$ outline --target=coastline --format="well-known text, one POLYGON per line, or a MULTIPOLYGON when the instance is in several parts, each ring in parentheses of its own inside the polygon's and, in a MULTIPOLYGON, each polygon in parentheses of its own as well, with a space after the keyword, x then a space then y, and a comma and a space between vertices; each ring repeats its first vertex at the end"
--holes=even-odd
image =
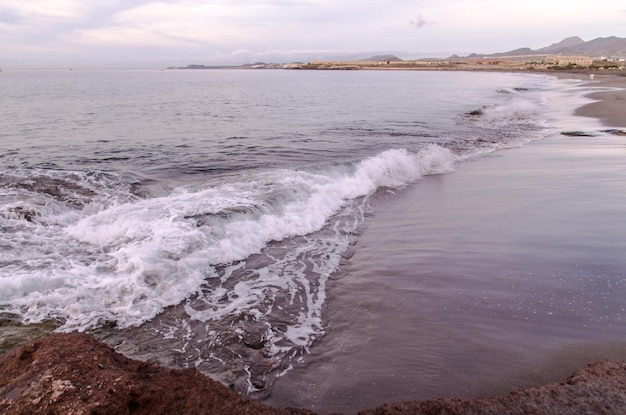
MULTIPOLYGON (((317 415, 312 411, 296 408, 277 408, 241 397, 221 384, 202 375, 195 369, 169 369, 129 359, 115 352, 89 335, 74 333, 70 334, 56 334, 24 346, 0 357, 0 412, 7 415, 23 415, 59 413, 156 414, 175 413, 205 415, 317 415)), ((506 415, 532 413, 568 414, 583 413, 619 414, 626 405, 626 362, 606 360, 579 370, 560 383, 552 383, 536 388, 523 389, 505 396, 468 400, 450 398, 390 404, 362 411, 358 415, 428 414, 443 413, 452 415, 477 414, 506 415)))
MULTIPOLYGON (((603 75, 597 77, 592 84, 580 84, 581 88, 589 87, 588 98, 601 100, 583 106, 576 110, 575 114, 580 116, 597 118, 610 127, 626 127, 626 105, 624 102, 623 91, 593 92, 596 88, 613 87, 624 87, 626 83, 626 78, 610 75, 603 75)), ((584 80, 584 75, 579 76, 584 80)), ((0 401, 4 396, 0 395, 0 401)))
MULTIPOLYGON (((600 302, 593 306, 599 314, 583 318, 568 307, 574 295, 560 282, 572 276, 572 288, 589 284, 576 278, 589 272, 602 274, 601 269, 621 270, 626 266, 618 251, 624 226, 615 220, 623 215, 626 202, 620 187, 626 177, 623 162, 623 138, 602 130, 618 126, 593 118, 581 118, 568 103, 579 102, 587 87, 583 81, 566 92, 569 97, 553 114, 560 123, 549 137, 515 149, 503 150, 457 166, 457 173, 428 177, 375 207, 377 213, 360 238, 348 274, 335 282, 329 293, 328 318, 331 323, 327 334, 308 358, 301 372, 296 368, 275 383, 276 392, 265 402, 275 405, 300 406, 323 413, 351 413, 386 402, 421 400, 453 396, 466 399, 505 394, 518 389, 554 382, 586 364, 608 358, 626 360, 626 344, 604 320, 601 309, 610 305, 600 302), (582 130, 583 136, 568 137, 568 129, 582 130)), ((598 77, 592 87, 617 86, 624 80, 598 77)), ((576 291, 582 302, 593 291, 591 286, 576 291)), ((620 310, 610 317, 620 319, 620 310)))
POLYGON ((558 78, 565 79, 577 79, 585 82, 578 87, 587 89, 586 97, 595 101, 584 105, 575 110, 574 115, 578 116, 594 118, 599 120, 608 127, 626 128, 626 74, 599 74, 593 71, 585 73, 574 72, 568 73, 554 73, 558 78), (589 74, 594 74, 594 79, 590 81, 589 74), (599 89, 613 89, 615 90, 597 91, 599 89))
MULTIPOLYGON (((587 97, 598 101, 584 105, 575 111, 575 115, 597 118, 608 126, 615 127, 626 128, 626 89, 612 91, 590 93, 587 97)), ((616 82, 612 81, 600 82, 600 86, 618 86, 622 88, 626 87, 626 78, 621 82, 616 82)))

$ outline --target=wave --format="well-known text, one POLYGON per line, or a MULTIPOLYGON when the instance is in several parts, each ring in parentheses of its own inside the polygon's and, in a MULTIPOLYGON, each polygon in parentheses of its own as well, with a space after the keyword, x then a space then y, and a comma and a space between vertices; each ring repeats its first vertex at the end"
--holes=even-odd
MULTIPOLYGON (((72 172, 55 172, 54 193, 43 185, 45 175, 36 172, 29 180, 32 185, 11 185, 2 187, 5 194, 20 193, 11 203, 4 204, 0 213, 3 253, 1 257, 3 273, 0 283, 0 300, 7 311, 17 314, 27 323, 53 318, 62 321, 61 331, 87 330, 105 322, 113 322, 120 327, 136 326, 153 318, 166 307, 178 304, 193 295, 197 295, 209 278, 220 278, 215 267, 233 264, 263 251, 269 244, 318 232, 353 201, 371 194, 381 187, 400 187, 417 180, 424 175, 448 172, 454 168, 455 158, 449 150, 432 144, 415 154, 403 149, 389 150, 350 166, 330 168, 323 172, 280 170, 255 175, 246 180, 198 190, 178 189, 164 197, 139 198, 132 194, 130 185, 122 186, 116 181, 101 181, 99 187, 72 172), (67 193, 73 197, 59 197, 67 193)), ((329 269, 335 269, 337 264, 326 264, 329 269)))
POLYGON ((382 189, 399 189, 427 175, 452 172, 456 163, 478 154, 541 137, 546 132, 541 120, 543 103, 537 91, 511 88, 499 105, 485 106, 459 117, 458 124, 442 133, 412 122, 379 128, 368 124, 332 131, 332 138, 372 134, 386 138, 375 143, 363 142, 366 154, 390 146, 397 147, 354 162, 336 163, 364 153, 358 150, 347 156, 339 144, 325 156, 309 169, 229 170, 227 175, 211 174, 220 166, 208 162, 185 167, 186 173, 213 172, 189 186, 171 189, 127 175, 96 171, 75 171, 44 169, 8 169, 0 174, 0 310, 16 315, 26 324, 52 319, 59 320, 59 331, 81 331, 112 327, 132 330, 114 330, 106 336, 120 336, 118 350, 138 358, 156 358, 140 354, 158 345, 160 356, 174 356, 178 365, 198 368, 206 373, 237 373, 247 380, 236 388, 243 393, 255 394, 268 379, 290 369, 290 361, 306 351, 324 332, 323 312, 328 279, 341 276, 348 264, 366 217, 370 212, 369 199, 382 189))
POLYGON ((505 148, 519 147, 531 141, 542 139, 552 131, 551 125, 546 120, 544 114, 550 102, 542 91, 529 88, 516 87, 497 90, 498 93, 507 95, 507 100, 503 103, 484 105, 467 112, 458 119, 460 124, 470 126, 473 130, 478 132, 450 142, 450 147, 455 153, 463 158, 469 158, 479 154, 491 152, 505 148))

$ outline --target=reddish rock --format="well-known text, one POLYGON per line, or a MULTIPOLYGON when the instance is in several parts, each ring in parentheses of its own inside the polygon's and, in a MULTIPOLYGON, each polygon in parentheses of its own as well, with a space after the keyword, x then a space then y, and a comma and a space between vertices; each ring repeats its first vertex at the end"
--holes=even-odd
POLYGON ((425 401, 390 404, 374 409, 362 411, 359 415, 463 415, 508 415, 535 414, 539 415, 552 414, 592 414, 597 415, 601 414, 622 415, 626 414, 626 362, 607 360, 587 367, 575 373, 564 382, 515 391, 506 396, 468 400, 447 398, 425 401))
MULTIPOLYGON (((315 415, 308 410, 274 408, 245 398, 194 370, 167 369, 150 364, 131 360, 115 352, 89 335, 73 333, 53 335, 16 349, 0 357, 0 414, 11 414, 240 414, 315 415)), ((605 361, 588 366, 572 375, 564 382, 516 391, 506 396, 471 400, 457 399, 443 399, 391 404, 360 412, 361 415, 422 414, 470 415, 475 414, 626 414, 626 361, 605 361)))
POLYGON ((183 414, 312 414, 307 410, 278 409, 243 398, 221 384, 206 377, 195 370, 179 370, 163 368, 147 363, 134 361, 118 354, 89 335, 73 333, 53 335, 12 351, 0 357, 0 414, 6 414, 183 414))

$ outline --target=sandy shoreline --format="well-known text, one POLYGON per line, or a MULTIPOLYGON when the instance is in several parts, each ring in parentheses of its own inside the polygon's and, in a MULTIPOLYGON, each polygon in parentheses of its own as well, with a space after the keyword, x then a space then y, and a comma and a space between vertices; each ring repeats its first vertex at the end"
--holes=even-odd
POLYGON ((595 301, 603 294, 592 292, 598 288, 584 275, 610 275, 614 295, 623 292, 617 279, 626 265, 620 258, 620 237, 626 230, 619 218, 625 213, 621 187, 626 174, 623 164, 623 137, 572 137, 558 136, 461 165, 455 174, 428 177, 400 195, 396 195, 361 236, 350 273, 329 288, 329 333, 312 352, 301 372, 293 371, 277 381, 269 404, 302 407, 321 413, 350 413, 385 403, 448 397, 473 398, 505 394, 513 390, 554 382, 586 364, 608 358, 626 359, 625 328, 602 313, 603 308, 617 306, 619 299, 595 301), (569 304, 580 300, 593 312, 586 316, 572 311, 569 304), (402 212, 413 212, 413 221, 402 212))
POLYGON ((579 85, 582 88, 588 88, 589 90, 587 97, 597 101, 582 106, 575 111, 575 115, 596 118, 608 127, 626 128, 626 74, 621 75, 609 74, 594 74, 594 80, 589 82, 589 74, 562 74, 558 76, 563 79, 580 79, 588 82, 579 85), (621 88, 617 90, 598 92, 591 92, 599 88, 621 88))
MULTIPOLYGON (((329 288, 329 332, 307 359, 307 367, 278 379, 270 404, 304 407, 323 413, 348 412, 389 402, 452 396, 470 398, 503 394, 515 389, 555 381, 584 364, 611 357, 622 361, 626 356, 619 298, 598 300, 604 293, 593 276, 602 275, 615 284, 609 295, 623 292, 621 280, 626 264, 620 251, 626 231, 622 219, 626 202, 622 186, 625 179, 623 137, 600 133, 597 120, 574 117, 574 121, 559 119, 554 135, 520 148, 501 151, 475 161, 460 164, 455 173, 428 177, 377 206, 375 218, 361 237, 349 273, 329 288), (570 137, 560 134, 574 127, 592 133, 589 137, 570 137), (585 316, 575 311, 578 301, 585 301, 585 316), (603 315, 606 306, 618 308, 603 315)), ((624 85, 626 78, 597 77, 592 87, 624 85)), ((600 104, 618 114, 626 110, 620 100, 607 99, 600 104)), ((622 124, 602 120, 606 127, 620 128, 622 124)), ((591 116, 585 107, 575 114, 591 116)), ((587 89, 585 83, 575 88, 587 89)))
MULTIPOLYGON (((574 113, 577 115, 597 118, 609 127, 626 127, 626 89, 619 91, 603 92, 593 93, 587 96, 590 98, 599 100, 599 101, 588 104, 579 109, 574 113)), ((626 79, 624 83, 626 87, 626 79)))

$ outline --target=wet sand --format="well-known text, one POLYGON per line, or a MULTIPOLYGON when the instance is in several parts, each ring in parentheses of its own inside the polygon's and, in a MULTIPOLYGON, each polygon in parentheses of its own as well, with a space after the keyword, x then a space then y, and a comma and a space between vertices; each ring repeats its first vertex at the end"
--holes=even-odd
POLYGON ((608 358, 626 359, 626 284, 623 277, 626 273, 626 191, 626 138, 598 132, 617 125, 604 126, 591 118, 577 118, 563 128, 594 132, 595 137, 566 137, 557 130, 552 136, 519 149, 507 150, 459 165, 456 173, 428 177, 400 193, 375 202, 376 214, 360 239, 348 274, 328 287, 328 333, 310 352, 303 364, 280 378, 267 402, 274 405, 305 407, 322 414, 332 412, 355 413, 360 409, 394 402, 443 397, 482 397, 506 393, 516 388, 534 386, 557 380, 588 363, 608 358))
MULTIPOLYGON (((623 88, 620 90, 588 93, 587 97, 596 101, 583 106, 576 110, 575 114, 580 116, 593 117, 598 119, 608 126, 626 128, 626 89, 626 73, 622 76, 616 75, 598 75, 594 76, 594 80, 583 85, 590 91, 600 88, 623 88)), ((580 76, 581 79, 589 80, 588 76, 580 76)))

